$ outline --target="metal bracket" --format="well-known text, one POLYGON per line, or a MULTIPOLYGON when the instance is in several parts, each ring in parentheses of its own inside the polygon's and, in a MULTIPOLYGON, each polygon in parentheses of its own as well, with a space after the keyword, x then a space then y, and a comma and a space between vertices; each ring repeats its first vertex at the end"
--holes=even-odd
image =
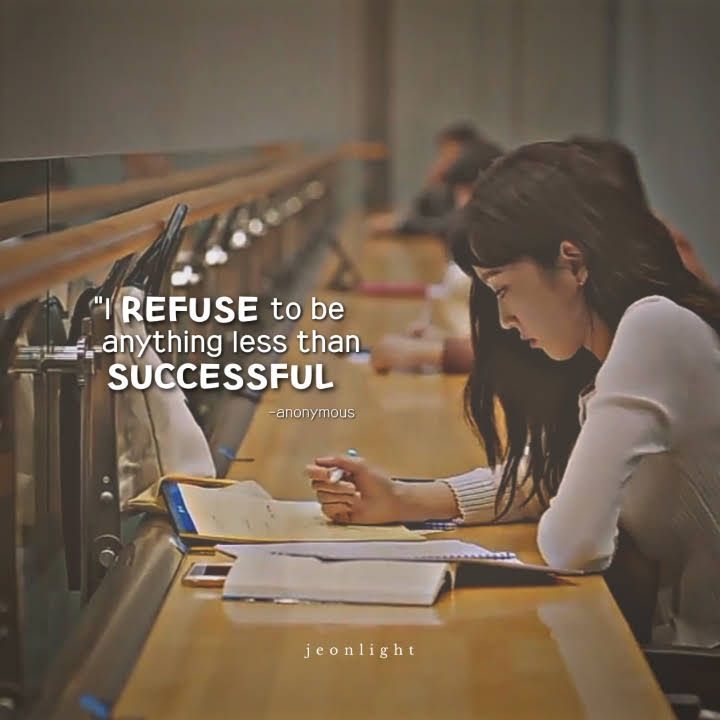
MULTIPOLYGON (((82 421, 82 442, 84 462, 81 487, 83 536, 82 543, 83 573, 81 587, 83 597, 87 599, 94 593, 109 568, 118 558, 121 546, 120 504, 117 468, 114 395, 109 388, 109 357, 96 347, 93 351, 93 373, 87 377, 87 382, 81 393, 82 421)), ((103 337, 113 331, 112 323, 105 319, 100 306, 92 310, 92 318, 86 318, 83 322, 83 332, 90 346, 94 338, 103 337)))
POLYGON ((53 402, 54 392, 48 396, 48 388, 56 387, 58 374, 73 374, 80 390, 80 475, 79 479, 80 523, 81 592, 84 601, 90 598, 119 552, 120 544, 120 515, 115 446, 114 399, 108 387, 107 362, 101 350, 92 344, 93 319, 87 318, 83 322, 83 333, 75 346, 49 348, 29 347, 19 349, 11 373, 34 373, 37 390, 36 401, 41 403, 43 414, 39 419, 41 424, 47 421, 45 442, 39 447, 36 427, 36 449, 48 462, 37 468, 39 472, 48 472, 37 485, 50 493, 60 493, 60 461, 59 452, 60 423, 70 421, 59 416, 59 402, 53 402))

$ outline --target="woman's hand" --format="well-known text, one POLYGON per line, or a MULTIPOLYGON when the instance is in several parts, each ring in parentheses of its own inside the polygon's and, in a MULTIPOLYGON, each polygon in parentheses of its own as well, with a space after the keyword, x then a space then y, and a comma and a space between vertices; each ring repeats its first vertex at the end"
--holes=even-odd
POLYGON ((410 337, 438 341, 442 341, 448 333, 437 326, 432 324, 423 319, 418 319, 409 324, 406 329, 405 334, 410 337))
POLYGON ((400 335, 389 334, 383 337, 373 348, 371 354, 371 363, 376 372, 387 372, 391 370, 412 371, 418 371, 430 368, 437 372, 442 362, 443 346, 442 341, 412 338, 400 335))
POLYGON ((400 520, 402 512, 396 483, 383 471, 370 468, 362 458, 340 455, 316 458, 314 463, 306 466, 306 473, 311 480, 324 514, 336 523, 381 524, 400 520), (330 473, 335 467, 344 471, 343 479, 334 484, 329 481, 330 473))

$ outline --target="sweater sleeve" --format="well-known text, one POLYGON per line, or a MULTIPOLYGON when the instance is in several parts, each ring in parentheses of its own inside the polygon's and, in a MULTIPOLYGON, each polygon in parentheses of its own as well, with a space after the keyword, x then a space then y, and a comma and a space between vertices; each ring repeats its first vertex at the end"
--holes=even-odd
POLYGON ((681 426, 686 415, 686 391, 692 372, 692 355, 708 344, 712 330, 696 315, 664 298, 650 296, 632 305, 620 321, 609 353, 596 378, 594 395, 588 400, 586 418, 572 452, 558 491, 540 521, 538 529, 538 547, 548 564, 560 567, 600 571, 608 566, 614 553, 623 488, 641 459, 645 456, 670 451, 673 441, 673 428, 681 426))
POLYGON ((396 228, 396 232, 402 234, 428 235, 445 236, 451 226, 451 218, 449 215, 437 216, 429 216, 414 214, 410 214, 401 220, 396 228))
MULTIPOLYGON (((495 500, 498 486, 502 476, 502 465, 494 469, 488 468, 478 468, 463 474, 439 479, 449 486, 456 500, 460 513, 458 520, 465 524, 487 524, 495 522, 515 522, 525 520, 537 520, 541 512, 541 507, 535 496, 528 502, 525 486, 518 487, 512 505, 500 520, 496 519, 495 500)), ((519 470, 520 477, 524 475, 524 460, 519 470)))
POLYGON ((443 342, 443 346, 441 364, 443 372, 449 374, 466 374, 471 372, 473 363, 474 355, 471 342, 469 336, 463 337, 448 337, 443 342))

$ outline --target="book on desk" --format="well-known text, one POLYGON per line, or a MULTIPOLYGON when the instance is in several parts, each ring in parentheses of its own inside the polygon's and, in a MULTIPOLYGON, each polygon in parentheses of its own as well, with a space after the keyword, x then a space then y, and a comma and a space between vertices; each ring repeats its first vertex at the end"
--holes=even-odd
POLYGON ((490 551, 479 546, 454 540, 439 540, 420 543, 387 542, 329 543, 288 543, 257 545, 218 545, 217 550, 236 558, 224 585, 223 599, 251 599, 281 602, 300 602, 305 601, 428 606, 433 604, 443 590, 458 586, 554 584, 560 571, 545 566, 524 564, 511 553, 490 551))
POLYGON ((451 587, 454 580, 452 568, 448 563, 427 563, 375 561, 351 561, 329 562, 313 557, 302 557, 254 551, 250 549, 239 553, 226 579, 222 597, 229 600, 248 599, 281 602, 319 602, 430 606, 435 602, 442 589, 451 587))
POLYGON ((461 585, 504 584, 542 584, 554 582, 561 570, 523 563, 512 553, 492 550, 457 540, 426 540, 422 534, 398 525, 383 526, 337 525, 323 516, 318 502, 277 501, 253 484, 215 486, 165 478, 160 487, 173 524, 180 537, 191 544, 230 543, 217 545, 217 550, 235 557, 236 561, 225 583, 224 598, 291 601, 344 602, 373 604, 432 605, 442 589, 461 585))

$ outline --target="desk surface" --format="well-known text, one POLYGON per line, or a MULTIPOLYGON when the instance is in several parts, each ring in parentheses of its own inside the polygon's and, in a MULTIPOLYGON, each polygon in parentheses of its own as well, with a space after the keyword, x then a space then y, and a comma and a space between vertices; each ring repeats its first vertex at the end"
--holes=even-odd
MULTIPOLYGON (((409 608, 311 604, 221 603, 218 591, 193 589, 174 584, 118 705, 116 715, 167 720, 231 718, 427 718, 668 718, 673 717, 614 601, 600 576, 539 587, 494 587, 457 589, 430 608, 409 608), (378 657, 385 646, 388 658, 378 657)), ((419 477, 456 473, 482 463, 483 454, 463 419, 461 403, 462 379, 436 376, 373 375, 369 367, 350 363, 345 357, 322 358, 337 387, 331 391, 267 393, 237 456, 254 460, 234 463, 230 476, 255 478, 277 497, 300 498, 313 497, 301 468, 316 454, 353 447, 394 474, 419 477), (268 412, 278 408, 355 408, 355 420, 282 420, 268 412)), ((442 250, 434 241, 368 241, 363 250, 363 268, 370 279, 437 279, 442 271, 442 250)), ((347 297, 345 327, 335 332, 357 332, 369 346, 384 330, 396 330, 417 316, 422 302, 347 297)), ((465 528, 445 536, 467 539, 492 548, 514 550, 526 561, 538 561, 533 525, 465 528)))

